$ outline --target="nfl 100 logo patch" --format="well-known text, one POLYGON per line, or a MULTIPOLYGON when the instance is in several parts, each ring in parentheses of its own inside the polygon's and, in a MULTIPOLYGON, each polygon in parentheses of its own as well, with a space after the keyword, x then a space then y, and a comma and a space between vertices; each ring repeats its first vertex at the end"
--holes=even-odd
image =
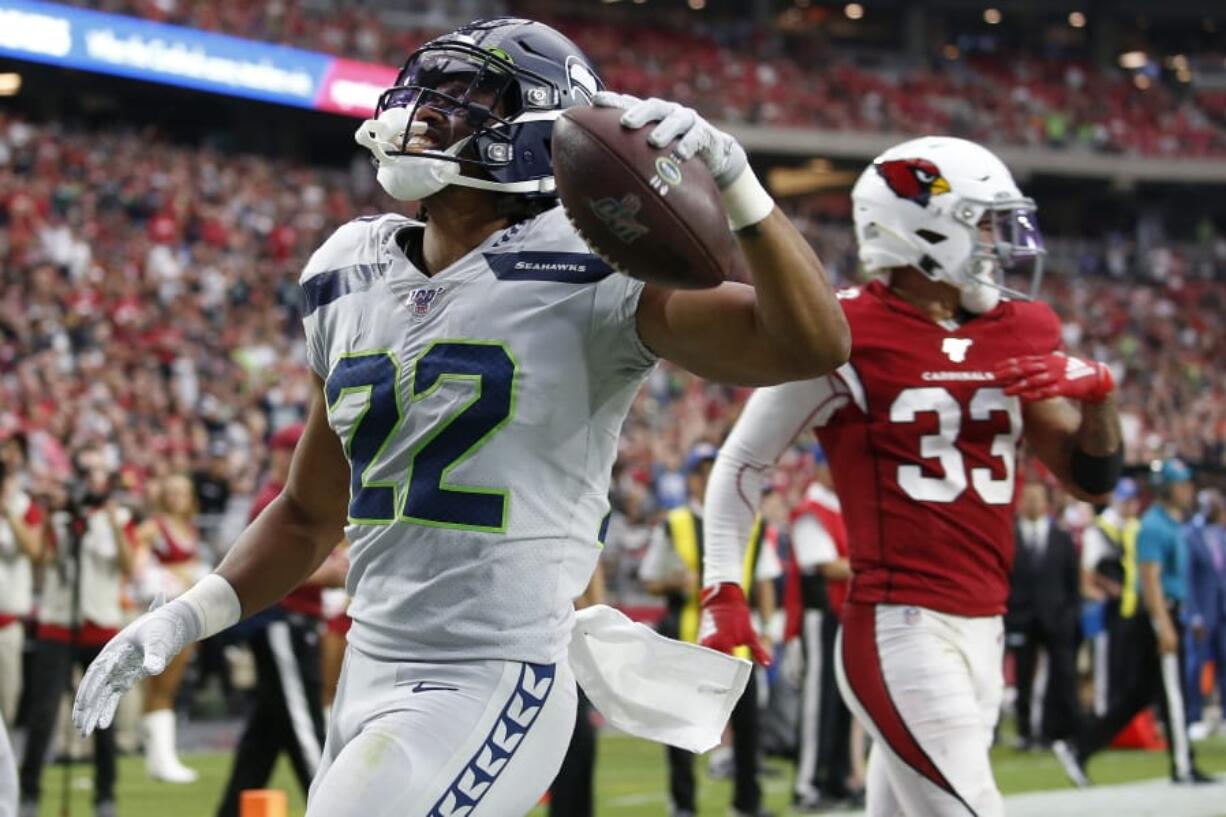
POLYGON ((411 292, 409 296, 409 302, 411 310, 411 314, 414 319, 422 319, 426 317, 440 300, 445 291, 445 287, 440 286, 417 289, 411 292))

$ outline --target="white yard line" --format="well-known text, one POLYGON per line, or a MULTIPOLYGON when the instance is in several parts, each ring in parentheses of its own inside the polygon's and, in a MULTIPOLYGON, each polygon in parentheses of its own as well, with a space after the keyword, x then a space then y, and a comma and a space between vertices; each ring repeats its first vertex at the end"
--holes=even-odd
MULTIPOLYGON (((1089 815, 1107 815, 1117 817, 1226 817, 1226 784, 1190 785, 1177 785, 1165 780, 1150 780, 1136 783, 1075 789, 1048 790, 1008 796, 1005 800, 1007 817, 1085 817, 1089 815)), ((863 812, 847 813, 847 817, 863 817, 863 812)))

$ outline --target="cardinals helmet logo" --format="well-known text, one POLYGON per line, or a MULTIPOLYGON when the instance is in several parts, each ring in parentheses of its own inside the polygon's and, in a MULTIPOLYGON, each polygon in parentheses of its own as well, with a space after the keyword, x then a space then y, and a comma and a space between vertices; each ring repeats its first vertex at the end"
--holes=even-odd
POLYGON ((922 207, 926 207, 932 197, 950 192, 949 182, 942 176, 938 167, 927 159, 909 159, 885 161, 874 164, 877 172, 893 192, 900 197, 914 202, 922 207))

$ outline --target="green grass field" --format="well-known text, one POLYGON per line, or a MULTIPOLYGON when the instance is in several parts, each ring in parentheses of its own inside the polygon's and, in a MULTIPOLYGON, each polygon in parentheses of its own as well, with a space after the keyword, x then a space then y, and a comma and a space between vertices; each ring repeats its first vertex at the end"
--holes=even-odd
MULTIPOLYGON (((662 817, 666 814, 664 750, 658 745, 618 735, 608 735, 599 741, 597 774, 598 814, 604 817, 662 817)), ((174 786, 148 781, 140 758, 124 758, 121 763, 118 796, 121 817, 212 817, 229 768, 230 756, 218 753, 185 756, 185 761, 201 773, 200 781, 188 786, 174 786)), ((1005 794, 1068 786, 1056 762, 1049 753, 1023 754, 1000 747, 993 754, 997 780, 1005 794)), ((1098 784, 1120 783, 1167 775, 1165 753, 1109 752, 1095 759, 1088 770, 1098 784)), ((702 815, 726 815, 730 794, 729 783, 706 780, 705 774, 700 779, 702 815)), ((768 807, 786 815, 791 771, 785 764, 771 764, 778 774, 764 779, 768 807)), ((91 768, 77 765, 72 772, 72 814, 81 817, 91 815, 91 768)), ((1226 772, 1226 739, 1216 738, 1197 744, 1198 761, 1204 769, 1221 774, 1226 772)), ((49 767, 44 779, 45 793, 41 817, 57 817, 60 813, 61 768, 49 767)), ((287 765, 282 761, 271 785, 289 791, 290 815, 301 817, 305 804, 287 765)), ((532 817, 544 815, 544 809, 538 809, 532 817)))

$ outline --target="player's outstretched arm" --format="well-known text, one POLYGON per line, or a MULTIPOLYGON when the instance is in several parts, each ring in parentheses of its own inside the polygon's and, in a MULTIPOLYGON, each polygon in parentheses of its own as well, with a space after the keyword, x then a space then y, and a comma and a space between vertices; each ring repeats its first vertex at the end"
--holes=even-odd
POLYGON ((322 382, 317 380, 307 425, 296 450, 286 489, 240 536, 218 569, 169 604, 159 604, 125 628, 105 646, 83 677, 73 708, 73 723, 85 735, 111 724, 121 695, 143 678, 161 673, 173 658, 189 643, 208 637, 282 598, 316 570, 342 535, 349 488, 349 467, 339 440, 327 424, 322 382))
POLYGON ((996 375, 1008 395, 1023 399, 1025 436, 1039 458, 1070 492, 1081 499, 1099 504, 1106 503, 1122 471, 1123 449, 1120 422, 1110 370, 1102 363, 1081 360, 1058 352, 1006 360, 997 366, 996 375))
POLYGON ((753 275, 754 287, 729 282, 710 290, 673 290, 647 285, 640 299, 637 324, 643 341, 657 353, 702 376, 722 382, 749 385, 767 385, 822 375, 845 363, 850 353, 850 331, 817 255, 764 190, 748 164, 744 149, 730 136, 713 127, 689 107, 657 99, 640 100, 625 95, 598 93, 595 104, 624 109, 622 125, 634 129, 652 125, 645 138, 659 148, 676 141, 674 153, 685 161, 696 156, 710 168, 753 275))
POLYGON ((831 404, 830 378, 816 378, 758 390, 750 398, 716 459, 704 498, 703 615, 700 637, 702 645, 728 652, 741 645, 749 645, 757 661, 769 664, 769 657, 759 643, 750 620, 749 609, 740 586, 743 570, 743 553, 758 510, 769 471, 795 437, 811 423, 819 407, 831 404))

